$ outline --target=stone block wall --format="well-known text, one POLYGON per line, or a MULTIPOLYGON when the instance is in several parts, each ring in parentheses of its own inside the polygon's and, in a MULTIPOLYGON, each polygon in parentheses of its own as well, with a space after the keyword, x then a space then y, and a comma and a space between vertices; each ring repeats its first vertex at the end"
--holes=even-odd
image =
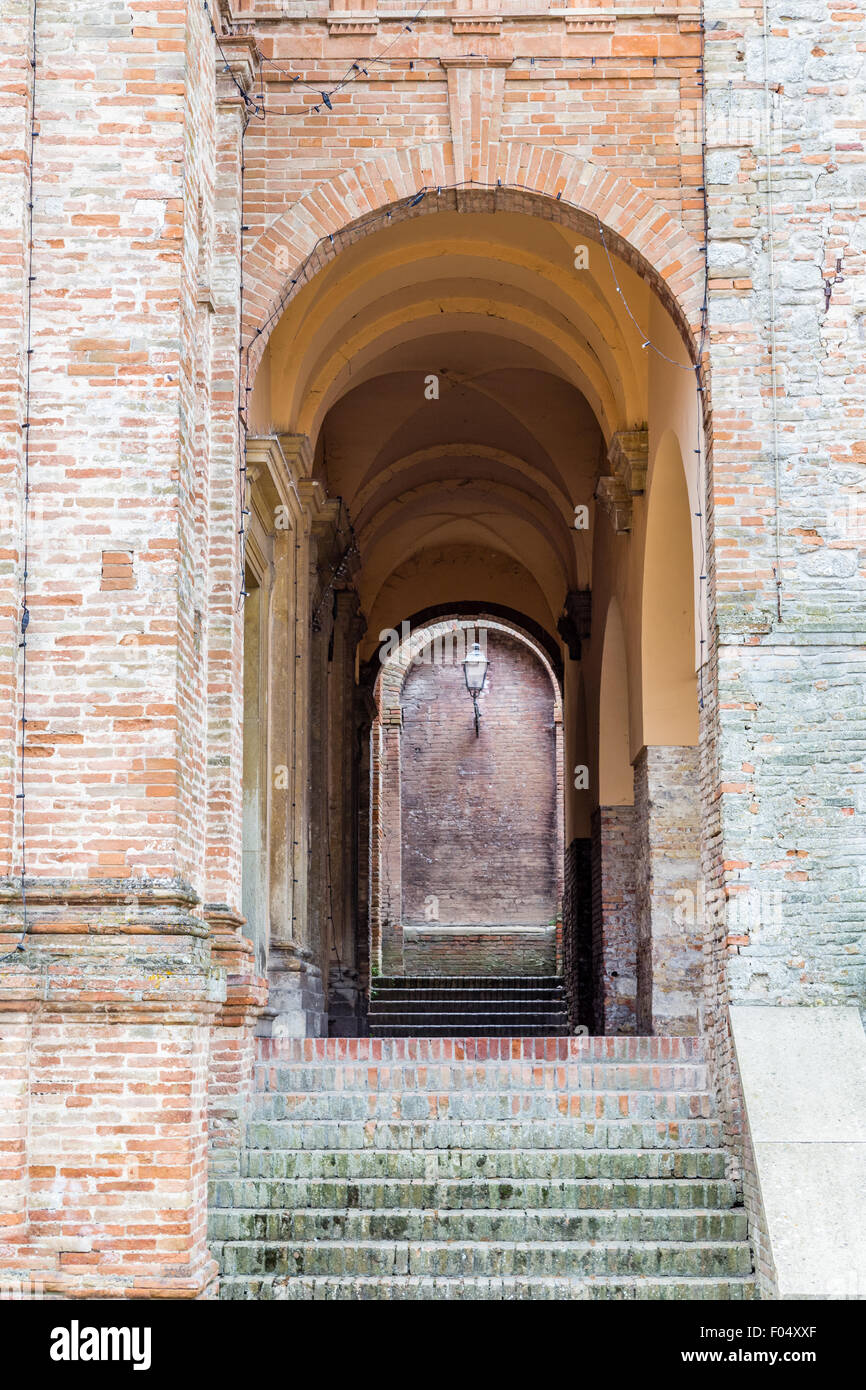
POLYGON ((698 1032, 703 975, 700 916, 700 757, 698 747, 650 747, 643 749, 635 763, 635 792, 634 823, 636 914, 637 1031, 641 1033, 674 1034, 698 1032))

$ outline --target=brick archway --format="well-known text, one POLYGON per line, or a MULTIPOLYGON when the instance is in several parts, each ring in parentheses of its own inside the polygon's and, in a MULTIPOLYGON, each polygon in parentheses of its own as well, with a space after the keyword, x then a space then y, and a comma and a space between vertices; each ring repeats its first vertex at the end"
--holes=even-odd
POLYGON ((462 973, 449 958, 455 947, 474 965, 470 973, 487 973, 477 962, 494 948, 504 958, 550 954, 551 970, 559 971, 562 943, 564 743, 561 681, 542 645, 514 620, 494 619, 479 611, 476 615, 442 616, 411 631, 405 623, 403 637, 382 663, 375 682, 376 715, 371 733, 372 762, 370 820, 370 959, 375 971, 402 975, 404 966, 403 797, 404 753, 402 748, 404 728, 403 705, 405 684, 418 663, 456 665, 475 637, 504 639, 525 653, 546 688, 552 739, 552 781, 550 788, 555 828, 551 836, 555 930, 551 925, 548 942, 532 941, 536 927, 521 932, 513 926, 502 928, 499 935, 489 936, 490 924, 473 930, 467 918, 466 930, 437 945, 445 973, 462 973))
POLYGON ((566 152, 523 142, 501 142, 490 153, 488 182, 461 189, 448 185, 452 175, 446 156, 449 145, 428 145, 416 151, 391 151, 323 182, 272 223, 246 254, 244 337, 250 381, 270 335, 286 305, 313 274, 345 248, 381 225, 382 213, 397 221, 447 210, 530 212, 571 225, 577 234, 598 243, 600 222, 608 248, 646 279, 672 317, 694 361, 705 287, 703 251, 681 225, 647 193, 590 161, 580 160, 566 152))

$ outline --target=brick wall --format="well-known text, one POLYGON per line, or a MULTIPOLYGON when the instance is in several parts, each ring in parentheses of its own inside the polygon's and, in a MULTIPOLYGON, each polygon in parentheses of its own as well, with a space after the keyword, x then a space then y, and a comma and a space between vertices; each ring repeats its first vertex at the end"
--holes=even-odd
POLYGON ((557 973, 556 944, 556 928, 524 929, 463 930, 424 924, 403 927, 403 950, 404 972, 408 975, 553 975, 557 973))
POLYGON ((418 664, 409 669, 403 689, 402 798, 403 920, 408 923, 425 921, 425 904, 435 899, 439 923, 541 924, 554 921, 559 910, 558 889, 554 694, 549 675, 526 645, 504 633, 490 630, 487 637, 488 675, 482 695, 480 737, 475 736, 472 707, 459 663, 418 664))
POLYGON ((568 846, 565 853, 564 882, 562 920, 562 970, 571 1027, 585 1026, 592 1032, 594 1016, 592 953, 592 843, 590 838, 575 838, 568 846))

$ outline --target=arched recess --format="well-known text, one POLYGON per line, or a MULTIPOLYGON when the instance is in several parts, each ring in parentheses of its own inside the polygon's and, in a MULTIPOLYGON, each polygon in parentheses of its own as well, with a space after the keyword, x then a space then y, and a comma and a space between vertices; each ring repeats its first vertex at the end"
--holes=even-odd
POLYGON ((632 806, 634 801, 634 780, 629 754, 629 719, 628 674, 625 635, 621 610, 617 598, 613 597, 609 604, 604 631, 602 654, 599 704, 598 785, 598 801, 600 806, 632 806))
POLYGON ((411 631, 408 622, 381 662, 374 684, 377 714, 371 732, 370 957, 375 974, 424 974, 435 968, 444 973, 554 973, 560 965, 563 874, 564 781, 561 683, 544 645, 516 622, 479 615, 444 617, 411 631), (483 737, 475 738, 460 665, 473 640, 480 640, 491 662, 487 686, 480 699, 483 737), (438 802, 449 837, 450 856, 435 855, 435 826, 426 826, 425 811, 438 802), (514 873, 521 874, 522 893, 508 889, 514 873), (428 884, 423 865, 428 863, 438 873, 428 884), (514 815, 522 822, 515 836, 514 815))
POLYGON ((643 741, 646 746, 693 746, 699 739, 697 684, 695 668, 695 610, 701 596, 697 590, 692 541, 691 511, 682 457, 676 434, 669 429, 660 440, 653 468, 649 496, 642 593, 641 636, 641 676, 643 711, 643 741))

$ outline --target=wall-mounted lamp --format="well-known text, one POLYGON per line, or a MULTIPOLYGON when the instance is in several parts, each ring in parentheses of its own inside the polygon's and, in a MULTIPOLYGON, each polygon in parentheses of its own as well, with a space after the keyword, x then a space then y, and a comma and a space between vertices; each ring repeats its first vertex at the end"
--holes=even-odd
POLYGON ((482 650, 480 644, 476 641, 472 645, 468 653, 462 662, 466 687, 472 698, 473 704, 476 738, 480 732, 480 712, 478 704, 478 698, 484 686, 486 678, 489 662, 482 650))

